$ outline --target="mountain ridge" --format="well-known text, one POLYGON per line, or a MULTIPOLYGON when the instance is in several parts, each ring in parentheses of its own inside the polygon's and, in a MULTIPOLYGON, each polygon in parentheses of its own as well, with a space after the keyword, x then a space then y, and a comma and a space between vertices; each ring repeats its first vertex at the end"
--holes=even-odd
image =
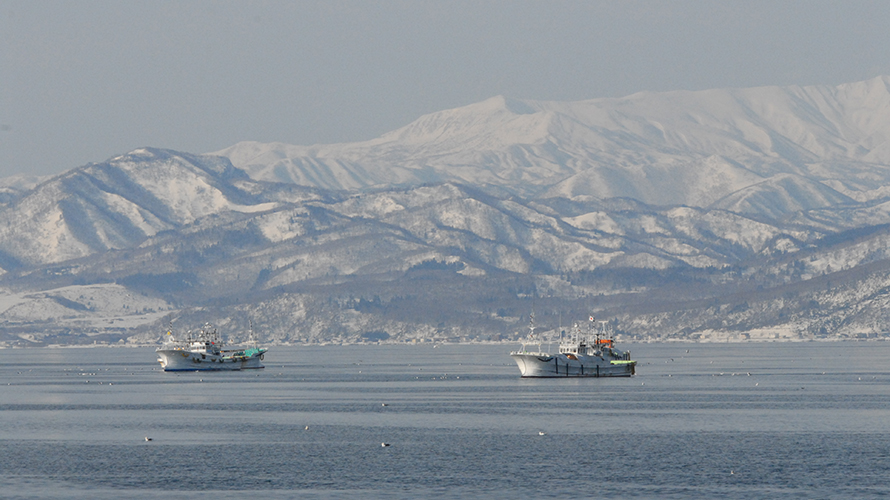
MULTIPOLYGON (((280 144, 240 143, 215 153, 227 157, 255 179, 283 181, 334 189, 358 189, 448 181, 485 186, 497 186, 524 196, 583 195, 598 197, 632 197, 650 204, 677 204, 703 206, 778 175, 792 174, 846 187, 840 194, 862 200, 885 195, 875 191, 890 180, 883 166, 890 162, 890 76, 837 86, 773 87, 697 91, 643 92, 626 97, 569 102, 520 100, 498 96, 475 104, 425 115, 404 127, 364 142, 300 147, 280 144), (734 181, 710 184, 699 175, 701 168, 715 165, 713 177, 726 176, 734 181)), ((785 214, 810 204, 783 189, 778 205, 767 208, 763 215, 785 214)), ((738 207, 755 214, 762 206, 738 207)))
POLYGON ((244 330, 248 320, 281 342, 356 341, 372 337, 406 341, 436 338, 517 339, 533 307, 542 326, 555 324, 558 319, 605 313, 617 333, 633 338, 715 339, 720 338, 847 338, 888 332, 890 295, 890 145, 890 77, 838 86, 783 87, 656 93, 565 103, 496 97, 464 107, 432 113, 369 142, 311 146, 241 142, 213 156, 146 147, 43 179, 9 179, 0 207, 0 345, 151 341, 169 320, 244 330))

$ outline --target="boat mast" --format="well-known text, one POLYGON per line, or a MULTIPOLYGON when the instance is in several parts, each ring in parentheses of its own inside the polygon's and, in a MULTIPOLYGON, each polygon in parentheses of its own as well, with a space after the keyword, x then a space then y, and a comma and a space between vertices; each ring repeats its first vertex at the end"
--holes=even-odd
POLYGON ((168 324, 168 328, 165 337, 165 342, 176 342, 173 332, 172 320, 170 320, 168 324))
POLYGON ((530 314, 530 322, 529 327, 530 331, 529 335, 529 339, 533 341, 537 340, 535 336, 535 316, 534 309, 530 314))
POLYGON ((252 322, 249 318, 248 320, 249 326, 249 333, 248 344, 249 346, 252 342, 254 348, 258 348, 258 346, 256 338, 254 337, 254 333, 252 327, 252 322))

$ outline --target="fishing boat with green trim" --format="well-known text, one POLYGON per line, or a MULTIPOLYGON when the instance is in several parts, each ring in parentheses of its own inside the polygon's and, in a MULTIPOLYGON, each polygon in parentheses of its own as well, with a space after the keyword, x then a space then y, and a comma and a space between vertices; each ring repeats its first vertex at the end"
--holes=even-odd
POLYGON ((636 361, 630 359, 630 351, 621 351, 615 347, 614 337, 606 331, 607 322, 602 322, 602 329, 598 331, 590 328, 595 319, 591 315, 587 333, 582 332, 581 324, 575 323, 570 333, 564 334, 560 328, 558 339, 550 339, 549 343, 558 342, 559 347, 558 352, 552 353, 550 349, 543 349, 544 339, 535 332, 533 313, 531 317, 530 333, 527 339, 522 342, 520 349, 509 354, 519 366, 522 378, 590 377, 629 377, 635 374, 636 361))
POLYGON ((159 362, 164 371, 204 371, 258 369, 264 368, 261 362, 267 349, 258 347, 253 337, 252 327, 248 343, 252 343, 252 347, 224 349, 224 343, 217 330, 209 324, 206 324, 196 332, 187 332, 185 340, 178 340, 173 336, 172 327, 166 332, 164 344, 156 350, 159 362))

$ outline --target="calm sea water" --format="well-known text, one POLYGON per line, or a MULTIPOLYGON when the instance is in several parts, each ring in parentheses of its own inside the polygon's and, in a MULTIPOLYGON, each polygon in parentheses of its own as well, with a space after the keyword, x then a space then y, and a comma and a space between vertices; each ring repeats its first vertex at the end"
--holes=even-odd
POLYGON ((151 348, 35 349, 0 350, 0 498, 420 498, 769 498, 865 498, 890 496, 890 342, 841 343, 658 344, 628 345, 639 362, 636 376, 629 379, 520 379, 507 345, 273 347, 266 357, 264 370, 223 373, 163 373, 151 348))

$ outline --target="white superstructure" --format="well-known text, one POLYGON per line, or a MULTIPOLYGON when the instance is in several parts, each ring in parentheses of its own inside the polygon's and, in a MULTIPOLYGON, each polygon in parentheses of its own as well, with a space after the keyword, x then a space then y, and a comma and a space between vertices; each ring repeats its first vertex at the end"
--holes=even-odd
MULTIPOLYGON (((607 334, 604 321, 602 331, 583 334, 580 325, 576 323, 570 334, 564 336, 560 333, 558 353, 545 352, 542 348, 543 340, 534 333, 534 315, 532 314, 529 338, 521 344, 520 349, 510 354, 519 367, 522 377, 629 377, 634 374, 636 361, 630 360, 630 351, 620 351, 614 347, 614 339, 607 334)), ((589 322, 595 321, 592 315, 589 322)))
POLYGON ((223 342, 216 329, 206 323, 196 334, 189 333, 184 341, 177 341, 172 334, 172 329, 168 329, 164 344, 156 350, 158 361, 165 371, 194 371, 257 369, 264 368, 261 362, 267 349, 257 347, 254 341, 254 346, 241 349, 223 349, 223 342))

